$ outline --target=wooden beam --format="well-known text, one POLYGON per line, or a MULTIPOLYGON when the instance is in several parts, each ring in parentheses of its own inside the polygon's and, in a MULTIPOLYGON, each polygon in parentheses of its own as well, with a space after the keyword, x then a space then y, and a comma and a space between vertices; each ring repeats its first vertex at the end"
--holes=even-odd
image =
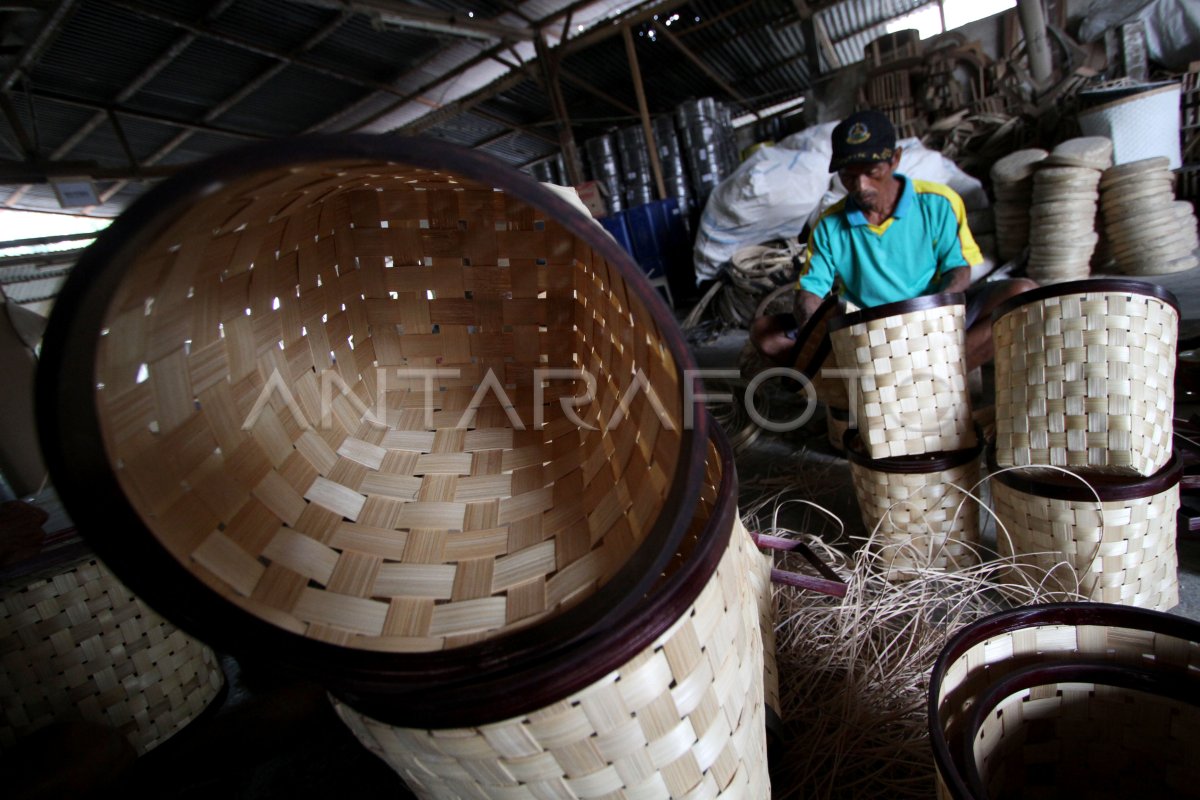
POLYGON ((398 0, 350 0, 346 3, 333 0, 297 0, 303 4, 340 10, 348 7, 356 12, 379 16, 381 20, 400 26, 443 33, 455 36, 507 41, 531 41, 536 35, 534 28, 514 26, 473 15, 465 11, 445 11, 427 7, 418 6, 398 0))
POLYGON ((655 181, 658 199, 663 200, 667 195, 655 137, 649 114, 635 45, 630 27, 622 25, 622 34, 636 96, 647 149, 649 154, 651 167, 655 181))
POLYGON ((98 180, 138 180, 163 177, 173 174, 183 167, 178 165, 151 167, 141 167, 136 170, 125 168, 118 169, 102 167, 94 162, 0 161, 0 184, 34 184, 48 182, 51 178, 85 176, 98 180))
POLYGON ((558 78, 558 58, 550 53, 550 49, 544 38, 540 37, 535 41, 539 63, 543 69, 544 81, 556 119, 560 146, 564 159, 568 180, 571 185, 580 185, 583 181, 583 169, 570 120, 558 78))
POLYGON ((100 102, 44 90, 32 90, 26 93, 15 89, 12 94, 19 94, 53 103, 57 103, 106 113, 111 110, 125 116, 183 129, 248 140, 264 140, 273 138, 265 134, 217 126, 210 124, 192 122, 184 119, 149 113, 117 104, 100 102))
POLYGON ((833 43, 828 34, 821 17, 813 16, 814 29, 820 46, 825 54, 827 62, 832 70, 839 69, 842 65, 833 43))
POLYGON ((136 155, 133 150, 116 113, 109 109, 106 113, 108 118, 120 145, 127 158, 130 168, 136 171, 140 166, 136 155))
POLYGON ((659 34, 678 49, 681 53, 725 92, 729 96, 738 102, 758 119, 760 119, 758 112, 754 109, 752 104, 701 59, 698 57, 660 22, 652 19, 652 25, 659 34))
POLYGON ((639 114, 638 110, 596 87, 591 83, 576 76, 560 66, 559 73, 561 79, 594 96, 606 102, 616 108, 626 113, 635 116, 639 114))
MULTIPOLYGON (((704 19, 700 22, 682 28, 679 32, 679 37, 684 37, 702 30, 707 27, 717 23, 755 4, 759 0, 745 0, 744 2, 704 19)), ((796 0, 796 2, 803 3, 805 0, 796 0)))
POLYGON ((21 75, 40 58, 41 54, 59 34, 63 26, 76 9, 77 0, 62 0, 48 18, 39 32, 26 46, 13 66, 6 72, 0 82, 0 91, 5 91, 11 88, 21 75))
POLYGON ((37 158, 37 149, 35 144, 22 123, 9 93, 0 93, 0 107, 18 141, 20 148, 27 160, 37 158))

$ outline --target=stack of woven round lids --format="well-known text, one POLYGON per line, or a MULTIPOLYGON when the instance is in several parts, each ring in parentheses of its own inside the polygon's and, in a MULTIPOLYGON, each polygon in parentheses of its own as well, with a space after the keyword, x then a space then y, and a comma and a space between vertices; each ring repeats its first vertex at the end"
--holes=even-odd
POLYGON ((1174 200, 1173 177, 1167 157, 1155 157, 1118 165, 1105 171, 1100 183, 1104 228, 1119 269, 1128 274, 1163 274, 1191 269, 1199 264, 1195 252, 1200 243, 1197 238, 1197 223, 1191 204, 1174 200))
POLYGON ((1003 262, 1019 257, 1029 242, 1029 210, 1033 189, 1033 177, 1038 163, 1050 155, 1043 149, 1026 149, 1017 151, 997 161, 990 170, 995 199, 994 212, 998 255, 1003 262))
POLYGON ((1091 257, 1099 239, 1096 229, 1098 186, 1102 170, 1112 165, 1112 141, 1104 137, 1084 137, 1066 141, 1055 148, 1049 156, 1037 163, 1030 212, 1030 256, 1027 275, 1040 283, 1054 283, 1085 278, 1089 275, 1091 257))

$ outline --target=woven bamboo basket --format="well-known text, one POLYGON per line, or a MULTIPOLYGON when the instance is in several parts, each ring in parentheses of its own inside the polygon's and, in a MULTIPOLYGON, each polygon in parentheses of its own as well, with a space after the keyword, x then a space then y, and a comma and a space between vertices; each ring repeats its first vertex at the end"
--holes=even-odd
POLYGON ((812 384, 816 393, 816 399, 827 406, 842 409, 849 408, 846 378, 826 375, 827 368, 835 366, 834 360, 830 358, 832 347, 828 325, 831 318, 838 314, 838 302, 835 295, 825 299, 819 308, 797 333, 793 361, 793 368, 804 375, 812 384))
POLYGON ((992 487, 997 526, 997 542, 1000 555, 1016 557, 1016 570, 1028 570, 1036 581, 1052 591, 1078 593, 1092 600, 1167 611, 1179 603, 1176 542, 1176 515, 1180 506, 1179 484, 1183 463, 1175 457, 1153 477, 1134 480, 1111 476, 1082 479, 1043 469, 1029 468, 997 472, 992 487))
MULTIPOLYGON (((47 332, 39 378, 40 435, 62 497, 106 563, 157 608, 224 650, 284 663, 347 695, 391 693, 395 712, 418 724, 434 715, 449 725, 504 717, 520 700, 522 667, 624 620, 678 551, 702 484, 708 420, 684 414, 684 376, 694 366, 677 325, 629 256, 591 220, 537 183, 481 154, 429 140, 350 135, 274 142, 233 152, 174 176, 127 210, 84 255, 64 289, 47 332)), ((537 685, 574 686, 572 675, 538 676, 537 685)))
POLYGON ((0 750, 52 723, 78 718, 112 728, 125 737, 138 755, 145 754, 178 732, 212 703, 224 686, 224 677, 213 651, 157 615, 112 575, 86 548, 73 546, 64 549, 32 572, 24 571, 24 565, 8 569, 0 579, 0 750))
MULTIPOLYGON (((560 698, 543 698, 519 715, 486 725, 461 728, 397 727, 373 718, 345 703, 334 703, 340 716, 370 750, 390 764, 422 800, 449 798, 617 798, 770 797, 766 752, 762 630, 764 593, 769 599, 771 586, 760 583, 769 560, 758 552, 736 515, 736 484, 730 451, 709 451, 707 484, 681 553, 645 600, 637 626, 616 630, 584 646, 590 657, 580 667, 591 679, 586 687, 560 698)), ((539 668, 554 671, 562 666, 552 662, 539 668)))
POLYGON ((1194 797, 1198 778, 1195 745, 1200 733, 1200 626, 1187 619, 1151 611, 1096 603, 1074 603, 1023 608, 994 615, 963 629, 946 645, 931 674, 929 702, 930 735, 938 771, 938 797, 945 799, 1088 797, 1194 797))
POLYGON ((857 421, 868 454, 874 459, 968 449, 977 445, 965 372, 965 309, 963 295, 940 294, 874 307, 832 317, 828 324, 838 368, 854 371, 849 378, 851 400, 857 410, 857 421))
POLYGON ((1004 303, 993 314, 996 398, 996 456, 1000 466, 1051 465, 1149 477, 1162 468, 1171 457, 1174 404, 1174 377, 1179 320, 1178 301, 1162 287, 1136 281, 1107 279, 1064 283, 1027 292, 1004 303))
POLYGON ((844 441, 853 484, 865 527, 879 556, 879 564, 888 566, 888 580, 899 581, 919 577, 920 571, 934 569, 951 571, 978 564, 979 508, 970 493, 979 482, 982 441, 974 447, 956 451, 916 456, 873 459, 867 456, 860 437, 853 431, 847 431, 844 441))

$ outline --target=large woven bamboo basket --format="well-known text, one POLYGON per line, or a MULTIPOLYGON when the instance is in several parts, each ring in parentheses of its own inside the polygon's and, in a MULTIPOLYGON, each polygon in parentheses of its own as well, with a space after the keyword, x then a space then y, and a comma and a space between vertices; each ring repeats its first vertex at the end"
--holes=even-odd
POLYGON ((1151 478, 1131 479, 1109 476, 1081 478, 1043 469, 1031 468, 999 471, 992 483, 998 549, 1002 556, 1015 556, 1015 570, 1029 572, 1029 579, 1050 590, 1079 594, 1092 600, 1167 611, 1179 603, 1176 542, 1176 515, 1180 506, 1179 484, 1183 463, 1175 457, 1151 478))
MULTIPOLYGON (((339 135, 247 147, 186 171, 157 187, 120 217, 84 255, 64 289, 47 332, 39 380, 40 434, 63 499, 111 568, 162 611, 226 650, 281 661, 347 694, 393 692, 396 710, 412 720, 502 718, 520 700, 519 667, 626 619, 678 550, 702 485, 707 421, 684 414, 684 378, 693 363, 677 326, 633 262, 593 221, 533 181, 481 154, 428 140, 339 135)), ((574 686, 571 674, 540 677, 538 682, 574 686)))
POLYGON ((835 316, 828 323, 838 368, 849 371, 850 401, 857 411, 857 422, 870 458, 883 458, 962 450, 976 446, 977 440, 972 422, 969 393, 966 381, 964 297, 959 294, 940 294, 887 304, 835 316))
MULTIPOLYGON (((582 645, 589 656, 580 666, 592 680, 584 688, 562 697, 545 699, 518 715, 486 725, 463 728, 394 727, 344 703, 336 703, 338 713, 367 747, 391 765, 422 800, 453 798, 672 798, 768 798, 770 793, 767 769, 760 578, 764 561, 736 515, 736 485, 731 454, 725 447, 709 451, 707 484, 682 551, 640 608, 637 623, 582 645)), ((537 670, 554 672, 564 666, 550 661, 537 670)))
POLYGON ((860 437, 853 431, 847 431, 844 441, 853 484, 867 534, 871 535, 880 568, 886 567, 888 579, 895 581, 912 579, 929 570, 953 571, 978 564, 979 509, 971 493, 979 481, 982 441, 972 448, 928 455, 873 459, 867 456, 860 437))
POLYGON ((931 674, 929 702, 930 735, 938 771, 938 796, 944 800, 1073 797, 1194 797, 1200 775, 1194 749, 1200 734, 1200 626, 1191 620, 1151 611, 1096 603, 1075 603, 1023 608, 994 615, 963 629, 946 645, 931 674))
POLYGON ((52 723, 78 719, 110 727, 125 737, 138 755, 146 753, 175 734, 206 709, 224 687, 224 676, 211 649, 157 615, 107 570, 85 547, 68 545, 30 573, 21 564, 0 574, 0 750, 52 723))
POLYGON ((828 323, 838 312, 838 302, 836 296, 831 295, 822 302, 818 309, 797 333, 795 349, 793 355, 793 368, 804 375, 812 384, 816 393, 816 400, 831 408, 846 409, 849 404, 846 379, 826 374, 828 368, 836 366, 834 359, 830 358, 832 347, 828 323))
POLYGON ((1174 377, 1179 320, 1178 302, 1170 292, 1155 285, 1129 280, 1106 279, 1063 283, 1026 292, 1002 304, 993 314, 996 399, 996 456, 1000 466, 1051 465, 1147 477, 1161 469, 1171 457, 1174 407, 1174 377))

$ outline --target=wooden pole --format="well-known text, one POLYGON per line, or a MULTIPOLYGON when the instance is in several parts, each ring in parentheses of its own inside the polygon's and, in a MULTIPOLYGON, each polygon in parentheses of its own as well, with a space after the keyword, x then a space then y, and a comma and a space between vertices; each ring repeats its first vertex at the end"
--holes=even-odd
POLYGON ((629 26, 622 26, 622 33, 634 87, 640 116, 649 153, 651 167, 656 186, 658 199, 665 199, 667 195, 655 137, 651 123, 635 47, 631 31, 629 26))
POLYGON ((571 185, 578 186, 584 182, 582 164, 558 78, 558 53, 552 53, 544 38, 539 36, 534 40, 538 58, 542 67, 545 87, 550 98, 556 121, 561 149, 567 173, 567 178, 571 185))

